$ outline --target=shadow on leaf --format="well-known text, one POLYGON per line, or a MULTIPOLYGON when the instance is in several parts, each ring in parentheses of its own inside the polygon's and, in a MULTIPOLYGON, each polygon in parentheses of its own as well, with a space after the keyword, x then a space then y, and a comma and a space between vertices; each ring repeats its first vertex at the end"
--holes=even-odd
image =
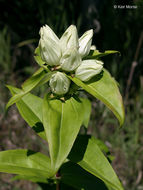
POLYGON ((35 124, 36 125, 31 128, 37 133, 43 132, 44 130, 43 124, 40 122, 38 122, 35 124))
POLYGON ((99 81, 103 76, 104 71, 102 69, 101 73, 100 73, 97 75, 91 78, 89 81, 85 82, 87 85, 95 82, 99 81))
POLYGON ((74 188, 79 189, 89 190, 94 189, 107 190, 107 188, 103 182, 98 178, 89 173, 83 169, 78 165, 76 163, 70 162, 68 162, 62 165, 60 172, 61 174, 61 181, 66 184, 69 185, 73 186, 74 188))

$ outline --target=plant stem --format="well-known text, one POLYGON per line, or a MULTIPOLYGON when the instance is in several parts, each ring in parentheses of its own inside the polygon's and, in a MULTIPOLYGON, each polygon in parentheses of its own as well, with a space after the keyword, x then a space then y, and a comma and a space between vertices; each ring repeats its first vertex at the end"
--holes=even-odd
POLYGON ((56 190, 60 190, 60 187, 58 181, 56 185, 56 190))
POLYGON ((133 60, 131 68, 128 79, 127 84, 125 95, 125 101, 127 104, 129 93, 129 89, 131 85, 132 80, 135 68, 137 66, 138 62, 137 61, 141 47, 143 40, 143 30, 140 35, 139 40, 137 46, 136 53, 135 51, 134 62, 133 60))
POLYGON ((58 180, 60 177, 60 173, 58 171, 56 174, 57 181, 56 186, 56 190, 60 190, 59 180, 58 180))

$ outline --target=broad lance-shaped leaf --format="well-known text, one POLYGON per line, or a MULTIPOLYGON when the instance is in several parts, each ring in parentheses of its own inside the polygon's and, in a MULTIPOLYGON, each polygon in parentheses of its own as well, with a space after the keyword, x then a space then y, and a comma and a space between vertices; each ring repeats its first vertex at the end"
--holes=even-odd
POLYGON ((118 54, 116 53, 120 54, 120 52, 115 50, 108 50, 104 52, 100 52, 97 50, 91 50, 88 56, 85 57, 85 59, 100 59, 98 58, 102 57, 112 54, 118 54))
POLYGON ((43 154, 39 152, 34 152, 29 150, 20 149, 16 150, 0 151, 0 172, 10 173, 28 176, 39 177, 39 176, 42 178, 48 178, 53 176, 53 172, 51 168, 51 165, 50 158, 43 154))
POLYGON ((17 94, 10 98, 10 99, 6 106, 6 109, 18 101, 29 92, 39 84, 41 80, 45 77, 46 73, 43 68, 40 68, 39 70, 32 75, 32 77, 31 77, 23 83, 21 92, 18 94, 17 94))
POLYGON ((56 172, 65 160, 70 151, 78 133, 81 125, 82 125, 83 121, 84 113, 82 112, 83 108, 83 104, 80 100, 78 101, 72 97, 64 102, 60 100, 52 100, 47 97, 49 96, 45 96, 43 103, 43 122, 46 134, 47 139, 49 144, 50 154, 52 167, 54 167, 56 172))
MULTIPOLYGON (((16 103, 16 105, 20 113, 23 118, 28 124, 39 136, 45 140, 46 140, 46 137, 42 122, 42 106, 43 102, 42 98, 40 98, 32 94, 28 93, 21 99, 16 103)), ((21 92, 21 89, 16 88, 11 86, 7 86, 9 89, 12 95, 14 95, 21 92)))
POLYGON ((85 110, 82 110, 84 113, 83 123, 82 123, 87 129, 90 118, 91 112, 91 103, 88 99, 82 98, 79 99, 81 100, 83 104, 83 109, 85 110))
POLYGON ((93 77, 90 81, 86 82, 83 82, 75 77, 73 78, 69 76, 70 79, 76 84, 81 87, 86 91, 95 97, 100 100, 112 111, 119 121, 120 123, 120 125, 122 125, 124 121, 124 110, 122 98, 118 88, 117 85, 116 81, 111 76, 108 71, 104 69, 101 77, 100 75, 93 77))
POLYGON ((38 176, 34 177, 36 176, 21 175, 18 175, 14 176, 11 180, 11 181, 20 180, 26 180, 31 181, 35 183, 39 183, 37 182, 42 183, 47 183, 48 185, 48 179, 45 177, 38 176))
POLYGON ((94 175, 100 179, 106 184, 108 188, 110 188, 114 190, 123 190, 123 188, 121 184, 112 167, 98 146, 94 137, 84 136, 79 136, 76 140, 72 149, 69 155, 69 159, 73 162, 77 163, 78 164, 84 169, 93 175, 94 175))
POLYGON ((29 91, 28 92, 34 88, 32 87, 35 87, 41 80, 45 75, 45 72, 43 68, 38 69, 29 79, 28 79, 22 84, 22 88, 25 92, 29 91))
MULTIPOLYGON (((82 189, 82 188, 86 190, 95 189, 107 190, 107 188, 104 183, 100 179, 89 173, 79 166, 79 165, 69 161, 69 162, 64 163, 60 169, 61 181, 63 183, 71 186, 75 188, 76 189, 82 189)), ((38 177, 18 175, 11 179, 12 181, 16 180, 20 180, 21 179, 31 181, 36 183, 40 182, 41 183, 48 184, 50 181, 47 180, 49 179, 43 178, 40 176, 38 177)), ((70 190, 72 189, 70 188, 69 188, 70 190)))

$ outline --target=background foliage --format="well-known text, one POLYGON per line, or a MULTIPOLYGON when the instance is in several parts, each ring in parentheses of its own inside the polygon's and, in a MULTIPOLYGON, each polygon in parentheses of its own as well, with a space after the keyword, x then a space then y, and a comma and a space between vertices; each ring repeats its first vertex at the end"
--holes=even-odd
MULTIPOLYGON (((135 4, 139 7, 136 9, 114 9, 114 5, 121 4, 121 2, 112 0, 87 0, 45 0, 41 1, 35 0, 12 1, 8 0, 0 0, 0 72, 1 70, 0 79, 0 150, 20 148, 28 148, 33 150, 46 152, 46 146, 44 141, 41 145, 38 137, 34 135, 32 131, 20 117, 15 106, 5 113, 5 107, 10 95, 4 84, 9 84, 18 86, 29 76, 36 70, 37 66, 33 58, 34 49, 37 45, 39 37, 39 28, 46 23, 55 31, 59 37, 70 24, 75 24, 80 34, 91 28, 95 29, 93 42, 100 51, 104 51, 108 49, 114 49, 121 52, 121 56, 115 55, 104 57, 105 66, 112 74, 119 83, 121 91, 124 96, 126 111, 126 120, 122 130, 115 127, 118 125, 113 116, 102 104, 88 95, 88 98, 92 100, 92 114, 88 134, 93 134, 104 141, 114 156, 113 165, 124 185, 127 190, 143 190, 143 152, 143 139, 142 135, 143 129, 143 99, 142 95, 143 91, 143 69, 142 65, 143 59, 143 48, 142 44, 143 34, 143 13, 142 15, 143 4, 142 0, 133 1, 129 0, 123 3, 131 5, 135 4), (129 81, 128 79, 130 71, 134 71, 129 81), (134 69, 133 61, 137 62, 134 69)), ((0 174, 0 185, 2 190, 14 190, 39 188, 31 183, 23 181, 10 182, 10 175, 0 174)), ((41 96, 45 89, 37 89, 36 93, 41 96)))

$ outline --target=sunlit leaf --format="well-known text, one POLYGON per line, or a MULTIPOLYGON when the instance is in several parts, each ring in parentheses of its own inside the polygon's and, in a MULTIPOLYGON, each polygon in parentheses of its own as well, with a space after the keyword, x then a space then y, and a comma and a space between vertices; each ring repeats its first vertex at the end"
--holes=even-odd
POLYGON ((51 160, 52 167, 54 167, 56 172, 59 168, 66 158, 71 149, 74 142, 81 126, 83 122, 84 113, 81 110, 83 109, 83 105, 81 101, 73 98, 71 98, 62 103, 62 101, 57 99, 53 100, 49 99, 46 95, 43 102, 43 122, 46 134, 46 135, 49 145, 51 160))
MULTIPOLYGON (((40 98, 32 94, 29 93, 26 95, 20 100, 16 103, 16 105, 20 113, 23 118, 28 124, 29 126, 33 128, 33 129, 39 136, 45 140, 46 140, 46 138, 42 122, 42 105, 43 101, 42 98, 40 98)), ((21 90, 17 88, 10 86, 8 86, 9 90, 11 91, 12 95, 14 95, 20 92, 21 90)))
POLYGON ((100 100, 112 111, 119 121, 120 123, 120 125, 122 125, 124 121, 124 110, 122 98, 120 93, 116 82, 114 78, 112 78, 108 71, 107 71, 104 69, 102 74, 99 75, 94 77, 89 81, 87 82, 83 82, 75 77, 73 78, 69 76, 70 79, 76 84, 81 87, 86 91, 95 97, 100 100))
POLYGON ((69 155, 69 159, 73 162, 77 163, 78 164, 84 169, 93 175, 97 177, 103 181, 109 187, 114 190, 123 190, 123 188, 121 184, 112 167, 98 146, 94 137, 84 136, 79 136, 76 140, 72 149, 72 150, 69 155))
POLYGON ((50 72, 49 68, 48 68, 46 64, 45 66, 45 62, 41 59, 40 53, 40 50, 38 46, 35 50, 35 54, 34 58, 37 63, 38 63, 40 67, 43 67, 46 71, 50 72))
POLYGON ((12 105, 17 102, 24 96, 27 94, 22 90, 17 94, 15 94, 15 95, 11 97, 6 106, 6 110, 7 109, 12 105))
POLYGON ((91 103, 88 99, 82 98, 79 99, 83 102, 84 116, 83 124, 87 129, 88 125, 90 119, 91 111, 91 103))
POLYGON ((41 153, 28 150, 20 149, 16 149, 18 150, 14 150, 2 151, 0 153, 0 172, 10 173, 22 175, 27 176, 31 176, 44 178, 48 178, 52 176, 53 174, 51 167, 50 159, 45 155, 41 153))
POLYGON ((37 86, 39 82, 43 79, 46 73, 45 72, 43 68, 38 69, 29 79, 28 79, 22 84, 22 88, 24 92, 28 92, 32 90, 35 86, 37 86))
POLYGON ((104 52, 99 52, 99 50, 91 50, 88 56, 84 58, 87 59, 100 59, 98 58, 102 57, 112 54, 118 54, 116 53, 120 54, 120 52, 115 50, 108 50, 104 52))
POLYGON ((24 180, 31 181, 35 183, 39 183, 37 182, 42 183, 47 183, 48 185, 48 179, 46 178, 42 178, 41 176, 37 177, 39 176, 35 176, 21 175, 18 175, 14 176, 11 180, 11 181, 20 180, 24 180))
POLYGON ((12 105, 17 102, 24 96, 39 84, 42 79, 43 79, 46 74, 44 70, 42 69, 44 68, 40 68, 39 70, 34 73, 31 77, 24 82, 22 86, 22 90, 17 94, 16 94, 10 98, 10 99, 6 106, 6 109, 12 105))

